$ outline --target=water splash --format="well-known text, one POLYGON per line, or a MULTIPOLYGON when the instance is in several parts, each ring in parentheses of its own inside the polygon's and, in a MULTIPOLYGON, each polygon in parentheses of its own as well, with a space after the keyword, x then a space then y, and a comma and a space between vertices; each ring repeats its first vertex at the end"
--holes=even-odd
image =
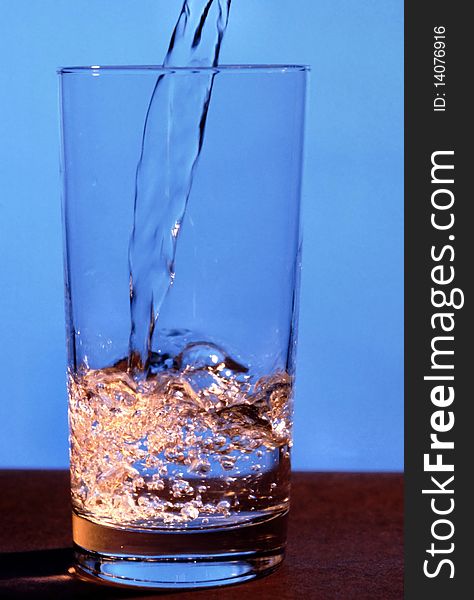
MULTIPOLYGON (((136 375, 147 370, 151 354, 154 329, 163 303, 175 276, 176 245, 191 190, 194 173, 202 147, 215 72, 178 71, 174 73, 162 74, 157 79, 145 117, 140 158, 137 166, 134 205, 134 219, 129 248, 131 327, 129 347, 129 367, 136 375)), ((231 0, 185 0, 172 36, 164 62, 165 67, 200 66, 217 66, 222 41, 228 22, 231 0)))
POLYGON ((226 358, 224 351, 215 345, 192 343, 176 357, 175 366, 138 381, 118 365, 99 370, 86 370, 69 376, 72 503, 79 514, 114 525, 152 527, 170 524, 184 524, 201 519, 228 517, 235 520, 249 513, 276 511, 287 505, 289 457, 291 442, 291 413, 292 379, 287 373, 277 372, 253 382, 243 366, 226 358))

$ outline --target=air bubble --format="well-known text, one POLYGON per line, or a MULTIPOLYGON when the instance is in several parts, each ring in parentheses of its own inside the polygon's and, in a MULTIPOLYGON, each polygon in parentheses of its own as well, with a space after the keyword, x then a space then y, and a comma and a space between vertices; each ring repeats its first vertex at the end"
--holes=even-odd
POLYGON ((187 503, 182 507, 180 512, 182 516, 188 518, 186 519, 192 520, 196 519, 199 515, 199 511, 196 506, 190 503, 187 503))

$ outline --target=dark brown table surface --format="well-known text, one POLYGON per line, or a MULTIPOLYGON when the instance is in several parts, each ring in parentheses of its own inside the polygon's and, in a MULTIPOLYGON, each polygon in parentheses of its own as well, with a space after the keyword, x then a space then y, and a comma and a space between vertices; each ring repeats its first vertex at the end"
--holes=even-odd
POLYGON ((325 600, 401 600, 403 595, 403 475, 392 474, 294 473, 287 557, 283 566, 275 573, 265 578, 231 587, 188 592, 162 593, 145 593, 106 587, 80 581, 68 574, 71 558, 71 542, 68 474, 64 471, 21 471, 0 470, 0 599, 31 597, 55 600, 63 598, 73 599, 100 598, 146 599, 171 597, 177 600, 269 600, 306 599, 325 600))

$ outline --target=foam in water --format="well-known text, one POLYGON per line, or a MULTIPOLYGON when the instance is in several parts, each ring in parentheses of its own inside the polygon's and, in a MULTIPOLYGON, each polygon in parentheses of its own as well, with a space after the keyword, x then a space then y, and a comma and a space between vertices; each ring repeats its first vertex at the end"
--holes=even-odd
POLYGON ((78 514, 115 525, 151 528, 171 524, 221 524, 228 517, 233 522, 286 508, 288 496, 289 449, 291 444, 291 378, 283 371, 253 382, 247 368, 226 357, 222 349, 213 344, 190 344, 176 357, 171 368, 162 367, 144 380, 136 381, 121 364, 106 369, 89 370, 70 376, 71 473, 73 505, 78 514))

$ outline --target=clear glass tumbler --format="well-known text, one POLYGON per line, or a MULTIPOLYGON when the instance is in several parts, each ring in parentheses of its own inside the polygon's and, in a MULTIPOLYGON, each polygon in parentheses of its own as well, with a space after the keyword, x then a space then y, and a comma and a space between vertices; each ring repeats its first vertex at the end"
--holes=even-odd
POLYGON ((81 576, 125 586, 160 588, 187 588, 234 583, 273 571, 283 560, 290 489, 290 458, 301 245, 300 224, 300 190, 307 67, 301 66, 228 66, 216 68, 82 67, 61 69, 62 160, 71 478, 76 572, 81 576))

